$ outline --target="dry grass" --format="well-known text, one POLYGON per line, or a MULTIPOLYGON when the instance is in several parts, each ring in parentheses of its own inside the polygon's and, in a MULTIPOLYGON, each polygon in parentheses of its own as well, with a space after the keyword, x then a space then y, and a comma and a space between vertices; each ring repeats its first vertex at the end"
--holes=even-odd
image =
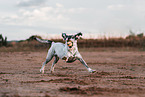
MULTIPOLYGON (((144 51, 145 49, 145 38, 143 35, 142 37, 138 36, 129 36, 125 38, 113 38, 105 39, 107 38, 101 39, 79 39, 78 42, 78 47, 81 49, 87 48, 89 51, 89 48, 94 48, 94 51, 97 47, 98 49, 101 48, 113 48, 117 49, 117 48, 121 49, 120 48, 127 50, 133 49, 136 48, 142 51, 144 51)), ((29 39, 22 41, 16 42, 12 42, 8 43, 7 47, 4 47, 4 46, 0 48, 0 51, 27 51, 32 50, 30 51, 43 50, 41 49, 46 50, 50 47, 50 44, 44 44, 37 42, 37 41, 30 37, 29 39)), ((61 39, 52 39, 52 41, 56 42, 60 42, 64 43, 65 42, 61 39)))

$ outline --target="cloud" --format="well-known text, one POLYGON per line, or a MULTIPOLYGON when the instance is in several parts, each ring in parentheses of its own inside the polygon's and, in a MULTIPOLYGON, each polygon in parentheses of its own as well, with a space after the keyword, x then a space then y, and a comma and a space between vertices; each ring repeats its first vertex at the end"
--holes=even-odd
POLYGON ((31 7, 25 8, 27 7, 22 7, 16 12, 18 13, 14 13, 14 15, 10 14, 12 15, 7 16, 0 20, 3 24, 6 24, 16 26, 21 26, 30 27, 35 30, 29 30, 26 32, 40 32, 45 31, 43 32, 51 31, 50 29, 57 29, 57 31, 63 31, 74 32, 78 31, 89 32, 94 32, 98 30, 95 25, 91 25, 89 24, 93 22, 92 19, 94 18, 92 18, 90 23, 90 18, 88 21, 88 16, 96 17, 91 15, 91 14, 94 10, 90 8, 85 8, 81 7, 71 8, 73 7, 67 8, 63 5, 65 4, 57 3, 55 3, 55 6, 45 6, 35 7, 31 7), (94 26, 96 27, 94 28, 93 28, 94 26), (35 29, 38 28, 40 29, 35 29), (2 20, 4 21, 1 21, 2 20))
POLYGON ((47 0, 22 0, 17 2, 17 6, 22 7, 31 7, 44 5, 47 0))
MULTIPOLYGON (((31 7, 25 8, 27 7, 22 7, 16 12, 18 13, 11 13, 10 15, 0 16, 0 21, 3 25, 7 25, 11 26, 16 27, 16 28, 21 26, 21 27, 23 26, 27 28, 27 30, 21 29, 20 33, 21 32, 46 32, 51 31, 49 32, 53 31, 54 33, 54 31, 58 32, 59 31, 64 31, 61 29, 64 29, 63 26, 67 27, 71 26, 67 24, 69 24, 69 22, 71 22, 70 18, 66 15, 65 15, 66 13, 69 14, 69 11, 63 7, 60 7, 60 5, 62 6, 64 6, 60 4, 59 7, 58 5, 54 7, 48 6, 35 7, 31 7)), ((18 30, 20 30, 19 28, 18 30)))
POLYGON ((100 32, 98 33, 104 32, 111 33, 107 35, 116 35, 110 32, 116 33, 127 32, 129 28, 130 29, 134 28, 135 29, 144 29, 145 14, 144 1, 140 2, 135 0, 134 2, 130 1, 116 1, 110 0, 105 2, 104 4, 104 0, 100 1, 96 0, 90 1, 92 2, 79 0, 79 1, 75 0, 72 2, 65 0, 20 0, 17 3, 16 11, 12 11, 12 8, 8 8, 11 9, 9 13, 0 16, 0 24, 2 24, 16 27, 15 31, 20 30, 17 32, 57 32, 66 31, 70 32, 70 33, 79 31, 86 32, 93 32, 95 33, 100 32), (22 29, 16 29, 20 27, 21 25, 22 29), (82 2, 83 3, 78 3, 78 2, 82 2), (25 28, 22 27, 24 26, 25 28))
MULTIPOLYGON (((12 15, 6 16, 3 18, 0 17, 3 22, 3 23, 13 25, 21 25, 38 26, 43 26, 47 27, 45 26, 54 27, 52 28, 56 27, 60 28, 64 29, 62 28, 67 28, 67 27, 72 29, 74 28, 69 27, 71 22, 72 23, 78 22, 79 21, 75 20, 75 17, 79 17, 81 16, 77 16, 79 15, 80 15, 85 12, 86 12, 86 9, 84 8, 67 8, 67 9, 62 5, 64 4, 59 3, 55 3, 56 6, 47 6, 35 7, 31 7, 25 8, 27 7, 22 7, 16 12, 18 13, 14 13, 14 15, 10 14, 12 15)), ((34 3, 34 0, 23 0, 23 2, 20 2, 24 4, 26 3, 30 5, 32 2, 33 1, 34 3)), ((38 0, 36 0, 37 3, 38 0)), ((45 0, 41 0, 43 1, 45 0)))
POLYGON ((124 5, 120 4, 116 5, 109 5, 107 8, 107 9, 112 10, 120 10, 124 8, 124 5))
POLYGON ((21 9, 20 11, 20 15, 21 14, 23 18, 24 16, 26 20, 29 21, 31 20, 31 22, 35 22, 39 21, 39 23, 46 22, 46 20, 48 24, 51 23, 55 23, 61 21, 66 21, 67 19, 68 18, 63 15, 64 11, 63 13, 64 10, 62 9, 50 7, 46 6, 47 7, 36 8, 29 10, 25 9, 21 9))
POLYGON ((63 5, 59 3, 56 3, 56 6, 59 7, 63 7, 63 5))

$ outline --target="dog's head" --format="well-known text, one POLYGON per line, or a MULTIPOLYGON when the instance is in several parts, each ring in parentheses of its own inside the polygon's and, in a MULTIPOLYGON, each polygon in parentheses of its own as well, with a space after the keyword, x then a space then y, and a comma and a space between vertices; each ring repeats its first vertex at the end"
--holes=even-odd
POLYGON ((82 36, 82 33, 80 32, 74 35, 67 35, 66 33, 62 33, 62 34, 63 39, 68 43, 66 44, 70 47, 68 48, 72 48, 73 44, 77 42, 77 39, 81 38, 79 37, 82 36))

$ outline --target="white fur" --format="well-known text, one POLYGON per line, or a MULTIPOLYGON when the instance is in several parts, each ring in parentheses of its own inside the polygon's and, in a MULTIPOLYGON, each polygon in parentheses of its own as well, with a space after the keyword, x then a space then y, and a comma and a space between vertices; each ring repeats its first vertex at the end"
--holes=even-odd
MULTIPOLYGON (((76 58, 78 60, 87 68, 88 72, 93 73, 96 71, 94 70, 93 70, 90 68, 88 66, 84 60, 83 59, 81 55, 78 50, 77 44, 77 40, 72 38, 68 40, 71 40, 73 43, 73 45, 70 49, 69 46, 67 44, 68 37, 65 33, 66 36, 63 36, 66 38, 63 40, 66 40, 65 44, 58 42, 57 43, 53 42, 52 43, 50 49, 49 48, 48 53, 46 59, 46 60, 43 64, 40 70, 40 72, 44 73, 45 65, 46 64, 50 61, 51 61, 51 60, 55 55, 55 59, 53 63, 52 64, 51 70, 50 68, 51 74, 54 70, 54 67, 56 63, 57 63, 59 59, 65 60, 67 62, 71 62, 75 61, 76 58)), ((40 39, 36 38, 37 40, 43 43, 44 43, 48 42, 44 40, 44 41, 40 39)), ((74 38, 76 36, 75 34, 74 38)), ((79 37, 78 35, 77 37, 79 37)))

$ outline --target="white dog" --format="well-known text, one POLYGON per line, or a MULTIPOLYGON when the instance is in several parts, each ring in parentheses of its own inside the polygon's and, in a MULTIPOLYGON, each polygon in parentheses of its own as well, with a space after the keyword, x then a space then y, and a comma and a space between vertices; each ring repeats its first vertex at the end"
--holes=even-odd
POLYGON ((77 40, 81 35, 82 37, 82 33, 80 32, 74 35, 66 35, 66 33, 62 33, 62 36, 65 41, 65 44, 58 42, 55 43, 55 42, 48 40, 44 40, 37 38, 35 39, 42 43, 50 43, 51 45, 50 50, 49 48, 48 53, 46 59, 46 60, 43 64, 40 70, 40 72, 44 73, 45 64, 46 64, 50 61, 51 61, 52 58, 55 57, 55 59, 53 63, 52 64, 51 71, 50 69, 51 73, 54 71, 54 66, 58 61, 60 59, 65 60, 65 62, 70 63, 76 61, 74 60, 79 60, 87 69, 90 73, 93 73, 97 71, 90 69, 92 68, 89 68, 85 61, 83 59, 78 50, 77 44, 77 40))

